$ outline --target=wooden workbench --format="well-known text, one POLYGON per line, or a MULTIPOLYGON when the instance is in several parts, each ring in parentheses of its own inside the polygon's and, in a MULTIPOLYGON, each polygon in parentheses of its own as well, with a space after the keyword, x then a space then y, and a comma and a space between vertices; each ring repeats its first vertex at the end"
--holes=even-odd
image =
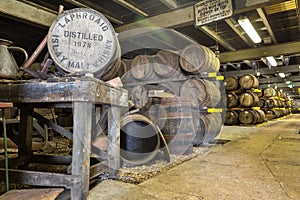
MULTIPOLYGON (((73 145, 71 161, 71 173, 67 174, 40 172, 12 169, 9 170, 10 182, 14 181, 26 184, 48 186, 63 187, 71 189, 71 199, 85 199, 88 194, 89 187, 90 169, 91 135, 96 122, 95 115, 96 107, 104 105, 108 106, 108 159, 107 159, 110 176, 115 177, 120 165, 119 149, 120 145, 120 108, 128 106, 128 94, 125 89, 113 87, 102 81, 91 77, 84 76, 80 78, 64 78, 45 81, 36 80, 20 81, 0 81, 0 102, 13 102, 20 110, 20 126, 19 135, 9 136, 19 146, 19 156, 24 164, 32 154, 32 124, 33 118, 40 120, 49 125, 56 131, 68 138, 73 140, 73 145), (40 115, 34 112, 33 108, 49 107, 53 106, 60 107, 69 107, 73 109, 73 134, 62 127, 44 118, 40 115)), ((2 168, 0 171, 0 179, 5 176, 2 168)))

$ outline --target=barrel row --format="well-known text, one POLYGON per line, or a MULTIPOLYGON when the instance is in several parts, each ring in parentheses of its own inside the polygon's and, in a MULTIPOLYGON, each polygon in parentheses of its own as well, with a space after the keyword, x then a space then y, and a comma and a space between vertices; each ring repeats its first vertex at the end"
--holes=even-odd
POLYGON ((242 89, 246 89, 257 88, 259 84, 258 78, 255 76, 251 74, 247 74, 239 78, 234 76, 229 76, 224 79, 224 81, 225 89, 229 91, 233 90, 242 89))
POLYGON ((206 47, 199 45, 189 45, 182 50, 182 52, 178 52, 167 50, 162 50, 158 51, 155 55, 139 55, 131 59, 122 59, 119 71, 115 76, 121 77, 123 83, 129 83, 137 81, 139 82, 143 81, 156 80, 160 80, 166 78, 172 78, 177 77, 184 74, 185 75, 201 74, 203 72, 218 72, 220 67, 220 63, 213 52, 206 47))
POLYGON ((292 106, 291 105, 290 101, 286 101, 275 97, 271 97, 267 99, 263 98, 259 98, 259 96, 254 92, 250 91, 246 91, 238 95, 235 93, 228 93, 226 94, 227 102, 227 106, 228 108, 241 107, 251 107, 270 108, 289 108, 292 106))

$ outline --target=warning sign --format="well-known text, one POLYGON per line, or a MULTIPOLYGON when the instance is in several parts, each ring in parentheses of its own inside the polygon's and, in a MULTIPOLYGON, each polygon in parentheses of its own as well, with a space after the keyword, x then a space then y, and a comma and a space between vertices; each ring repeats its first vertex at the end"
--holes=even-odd
POLYGON ((232 0, 202 0, 202 1, 196 4, 195 4, 194 8, 195 12, 195 24, 196 26, 200 26, 211 23, 211 22, 220 20, 221 19, 227 18, 233 15, 233 11, 232 0))

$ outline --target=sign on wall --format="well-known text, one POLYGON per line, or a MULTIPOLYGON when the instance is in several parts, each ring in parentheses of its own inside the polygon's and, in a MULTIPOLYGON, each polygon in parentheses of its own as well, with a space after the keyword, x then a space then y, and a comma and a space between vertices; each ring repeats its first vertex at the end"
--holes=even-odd
POLYGON ((232 0, 201 0, 203 1, 197 3, 194 5, 195 15, 195 24, 196 26, 200 26, 211 23, 212 22, 217 21, 221 19, 227 18, 233 15, 233 13, 232 0))

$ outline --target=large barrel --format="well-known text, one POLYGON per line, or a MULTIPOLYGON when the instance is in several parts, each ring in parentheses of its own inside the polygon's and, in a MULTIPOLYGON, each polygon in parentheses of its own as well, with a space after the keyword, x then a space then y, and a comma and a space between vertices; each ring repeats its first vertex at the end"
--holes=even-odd
POLYGON ((196 130, 196 135, 193 141, 194 145, 198 146, 202 144, 213 143, 215 138, 217 137, 221 130, 222 126, 222 118, 220 113, 213 113, 205 114, 203 113, 195 112, 193 113, 194 117, 194 122, 196 130))
POLYGON ((236 94, 232 93, 228 93, 226 94, 227 100, 227 107, 230 108, 237 107, 239 103, 239 98, 236 94))
POLYGON ((276 92, 277 91, 273 88, 269 87, 267 88, 265 88, 264 91, 264 97, 269 98, 269 97, 273 97, 277 95, 276 92))
POLYGON ((143 55, 138 55, 132 60, 131 65, 131 73, 133 77, 134 78, 139 81, 144 81, 153 79, 154 76, 155 78, 155 73, 153 69, 153 63, 155 63, 157 62, 155 56, 143 55))
MULTIPOLYGON (((65 11, 54 21, 49 30, 48 37, 48 49, 52 58, 61 71, 68 73, 93 73, 98 78, 102 78, 105 74, 109 73, 113 74, 119 66, 121 52, 119 42, 113 27, 104 15, 92 9, 86 8, 77 8, 65 11)), ((107 74, 105 78, 109 76, 107 74)))
POLYGON ((135 109, 136 108, 141 109, 149 107, 151 104, 151 97, 150 99, 148 95, 149 89, 150 88, 146 85, 143 85, 139 86, 135 86, 134 88, 130 89, 129 90, 129 100, 133 101, 135 109))
POLYGON ((120 153, 122 159, 126 162, 131 164, 138 165, 145 164, 153 159, 156 155, 160 146, 160 138, 158 132, 155 125, 146 117, 142 115, 138 114, 134 114, 132 115, 126 115, 121 118, 120 127, 121 127, 120 136, 120 144, 121 148, 120 153))
POLYGON ((247 107, 257 106, 259 102, 259 99, 256 94, 250 91, 248 91, 243 93, 242 93, 239 98, 239 101, 242 106, 247 107))
POLYGON ((242 76, 239 80, 239 84, 242 88, 247 89, 253 88, 257 88, 259 84, 259 82, 256 76, 255 76, 251 74, 249 74, 242 76))
POLYGON ((268 108, 275 108, 279 107, 278 104, 278 103, 277 99, 272 98, 268 98, 270 99, 265 100, 265 107, 268 108))
POLYGON ((254 110, 258 113, 259 117, 257 121, 257 123, 261 123, 265 121, 265 112, 262 110, 254 110))
POLYGON ((225 122, 223 122, 227 125, 233 125, 238 124, 238 120, 239 116, 238 111, 234 111, 232 110, 230 111, 226 111, 225 122))
POLYGON ((239 115, 239 121, 243 124, 254 124, 258 123, 259 119, 260 121, 260 117, 259 113, 254 110, 243 110, 245 111, 241 111, 239 115))
POLYGON ((209 49, 206 47, 200 45, 196 45, 192 44, 184 48, 180 55, 180 65, 183 70, 189 73, 194 74, 198 74, 202 72, 215 72, 219 71, 220 65, 220 64, 214 53, 209 49))
POLYGON ((180 96, 191 99, 190 100, 190 102, 192 107, 207 106, 216 106, 220 101, 221 97, 221 93, 219 88, 212 82, 207 80, 201 79, 190 79, 186 81, 185 81, 182 86, 180 90, 180 96))
POLYGON ((117 73, 117 76, 120 77, 123 83, 129 83, 133 81, 133 78, 130 71, 131 67, 131 60, 127 59, 122 59, 121 62, 119 70, 117 73))
POLYGON ((239 86, 239 82, 237 77, 229 76, 225 78, 224 81, 225 89, 228 90, 236 90, 239 86))
POLYGON ((179 55, 174 52, 166 50, 161 50, 156 54, 157 60, 156 58, 157 62, 158 63, 154 64, 154 69, 155 73, 162 77, 166 78, 178 76, 181 72, 181 70, 179 64, 179 55))
POLYGON ((192 152, 192 143, 195 136, 195 132, 192 113, 191 108, 189 102, 185 99, 177 96, 175 97, 162 99, 161 106, 161 111, 159 114, 159 121, 160 125, 159 126, 163 128, 161 130, 168 144, 169 150, 171 154, 178 154, 176 155, 188 154, 192 152))

